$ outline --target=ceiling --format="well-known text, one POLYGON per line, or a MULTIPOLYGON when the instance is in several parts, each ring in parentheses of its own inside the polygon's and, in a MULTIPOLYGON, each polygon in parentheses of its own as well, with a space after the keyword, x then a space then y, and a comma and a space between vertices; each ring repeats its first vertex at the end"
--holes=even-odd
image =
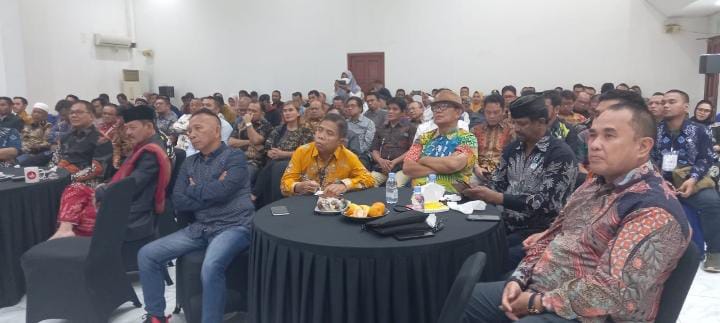
POLYGON ((697 17, 708 16, 720 12, 720 6, 716 5, 716 3, 720 2, 719 0, 645 0, 656 8, 666 16, 669 17, 697 17))

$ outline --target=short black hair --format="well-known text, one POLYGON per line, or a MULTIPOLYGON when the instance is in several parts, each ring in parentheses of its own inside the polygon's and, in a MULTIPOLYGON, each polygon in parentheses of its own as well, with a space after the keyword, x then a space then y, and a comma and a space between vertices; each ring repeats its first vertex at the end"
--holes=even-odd
POLYGON ((23 104, 24 105, 28 105, 28 102, 26 98, 20 96, 16 96, 12 99, 17 99, 21 101, 23 104))
POLYGON ((195 98, 194 93, 190 92, 188 92, 184 95, 188 98, 191 99, 195 98))
POLYGON ((340 96, 335 96, 333 99, 333 101, 340 100, 338 101, 343 101, 344 103, 344 99, 340 96))
POLYGON ((341 116, 336 114, 328 114, 321 120, 324 121, 330 121, 336 124, 336 125, 338 129, 338 133, 340 138, 346 138, 348 129, 347 123, 345 119, 341 116))
POLYGON ((681 90, 676 89, 672 89, 668 91, 665 94, 675 93, 681 95, 681 97, 683 97, 685 103, 689 103, 690 101, 689 95, 685 92, 681 90))
POLYGON ((346 104, 351 101, 355 101, 360 108, 362 109, 364 103, 362 98, 355 96, 350 96, 345 102, 346 104))
POLYGON ((377 100, 378 98, 379 100, 380 96, 377 92, 372 91, 374 92, 370 92, 365 95, 365 100, 367 100, 369 96, 374 96, 377 100))
POLYGON ((611 100, 615 100, 620 101, 617 103, 622 103, 627 104, 634 105, 647 108, 645 101, 638 93, 630 91, 620 90, 610 90, 600 95, 599 102, 611 100))
POLYGON ((507 91, 509 91, 513 93, 513 95, 517 95, 517 89, 512 85, 507 85, 503 87, 500 93, 503 94, 507 91))
POLYGON ((394 104, 398 106, 402 112, 405 112, 407 108, 407 103, 405 99, 401 98, 391 98, 387 101, 387 105, 394 104))
POLYGON ((105 100, 105 98, 101 97, 100 97, 93 99, 91 102, 93 103, 99 101, 102 106, 105 106, 108 102, 109 104, 109 100, 105 100))
POLYGON ((396 96, 398 92, 402 91, 402 93, 406 93, 407 92, 403 89, 402 88, 398 88, 396 91, 396 96))
POLYGON ((109 95, 105 93, 102 93, 98 95, 99 98, 103 98, 106 102, 109 102, 110 100, 109 95))
POLYGON ((168 105, 171 105, 171 102, 169 97, 162 95, 161 95, 156 98, 156 101, 159 100, 165 101, 168 105))
POLYGON ((70 109, 72 103, 68 100, 62 99, 55 104, 55 111, 60 112, 67 109, 70 109))
POLYGON ((550 102, 551 106, 556 107, 560 106, 562 101, 561 102, 561 97, 559 93, 558 92, 553 90, 551 90, 543 92, 543 97, 548 100, 550 100, 550 102))
POLYGON ((610 82, 605 82, 601 87, 601 93, 605 93, 611 90, 614 90, 615 88, 614 84, 610 82))
POLYGON ((292 97, 298 97, 302 98, 302 93, 300 92, 293 92, 292 95, 292 97))
POLYGON ((0 96, 0 101, 6 101, 7 104, 11 106, 13 105, 13 102, 11 98, 9 97, 2 96, 1 98, 0 96))
POLYGON ((84 106, 87 112, 94 116, 94 112, 95 113, 92 105, 90 102, 83 100, 77 100, 71 104, 71 107, 75 105, 80 104, 84 106))
POLYGON ((258 100, 261 102, 270 102, 271 100, 270 95, 266 94, 262 94, 262 96, 261 94, 258 100))
POLYGON ((657 130, 657 126, 654 117, 649 111, 646 105, 642 104, 642 106, 635 101, 622 101, 609 107, 606 111, 619 111, 626 110, 631 112, 632 116, 630 121, 637 137, 648 137, 654 139, 656 138, 657 130))
POLYGON ((72 98, 77 101, 80 99, 75 95, 73 94, 69 94, 65 96, 67 97, 65 98, 72 98))
POLYGON ((571 100, 575 101, 576 100, 576 96, 574 92, 570 90, 563 90, 560 94, 561 99, 571 100))
MULTIPOLYGON (((206 108, 201 108, 201 109, 197 111, 191 115, 191 119, 196 116, 201 115, 208 115, 214 117, 214 118, 217 122, 218 126, 221 127, 222 125, 220 119, 217 114, 214 113, 210 110, 206 108)), ((205 97, 208 98, 212 98, 210 97, 205 97)))
POLYGON ((656 92, 651 95, 653 96, 659 96, 657 95, 661 96, 664 96, 664 93, 660 92, 656 92))
POLYGON ((218 108, 222 108, 222 104, 219 98, 215 96, 205 96, 207 97, 203 97, 202 100, 213 100, 214 104, 217 105, 218 108))
POLYGON ((321 96, 320 95, 319 91, 315 90, 311 90, 308 92, 308 96, 313 95, 317 97, 321 96))
POLYGON ((223 106, 225 104, 223 95, 220 93, 214 93, 212 97, 218 102, 220 106, 223 106))
POLYGON ((123 100, 127 100, 128 99, 126 95, 124 93, 120 93, 116 95, 116 97, 118 100, 122 98, 123 100))
POLYGON ((537 93, 535 87, 531 86, 526 86, 521 89, 521 96, 529 95, 537 93))
POLYGON ((488 104, 495 103, 499 104, 502 109, 506 108, 505 107, 505 102, 502 96, 501 96, 497 94, 492 94, 487 96, 486 96, 483 101, 483 107, 487 106, 488 104))
POLYGON ((258 97, 258 93, 255 91, 251 91, 250 93, 250 97, 252 98, 256 98, 258 97))
POLYGON ((462 89, 467 89, 469 92, 469 87, 465 86, 463 86, 459 89, 464 90, 462 89))
POLYGON ((585 86, 584 85, 580 83, 577 83, 573 85, 573 90, 577 88, 585 88, 585 86))
POLYGON ((282 93, 278 90, 274 90, 272 91, 273 95, 275 93, 281 94, 282 93))
POLYGON ((238 93, 239 96, 242 97, 250 97, 250 94, 245 90, 240 90, 238 93))

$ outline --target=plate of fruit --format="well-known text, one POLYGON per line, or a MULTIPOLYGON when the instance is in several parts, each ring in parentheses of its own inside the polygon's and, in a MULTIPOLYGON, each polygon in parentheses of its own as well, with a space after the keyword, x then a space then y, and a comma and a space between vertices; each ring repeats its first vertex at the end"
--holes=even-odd
POLYGON ((318 198, 318 201, 314 210, 317 214, 326 215, 335 215, 343 213, 348 207, 349 203, 350 202, 342 198, 332 197, 322 197, 322 196, 318 198))
POLYGON ((343 213, 345 218, 351 221, 356 222, 367 222, 375 219, 380 218, 388 214, 390 212, 386 208, 384 203, 378 202, 369 205, 360 205, 352 203, 349 203, 347 209, 343 213))

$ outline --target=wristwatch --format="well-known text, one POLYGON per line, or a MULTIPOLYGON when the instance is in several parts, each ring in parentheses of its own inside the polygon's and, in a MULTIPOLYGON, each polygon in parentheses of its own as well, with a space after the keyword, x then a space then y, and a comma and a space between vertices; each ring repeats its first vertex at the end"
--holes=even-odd
POLYGON ((542 303, 542 298, 544 294, 542 293, 534 292, 530 297, 528 303, 528 312, 531 314, 539 314, 544 313, 545 309, 542 303), (540 299, 537 304, 540 304, 540 309, 535 306, 536 302, 535 298, 539 295, 540 299))

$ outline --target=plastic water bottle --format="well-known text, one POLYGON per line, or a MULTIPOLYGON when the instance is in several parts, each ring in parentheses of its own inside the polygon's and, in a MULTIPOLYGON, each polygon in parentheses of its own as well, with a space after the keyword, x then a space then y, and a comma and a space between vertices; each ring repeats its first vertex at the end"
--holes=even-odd
POLYGON ((435 183, 436 181, 436 174, 432 173, 428 175, 428 183, 435 183))
POLYGON ((424 207, 424 198, 421 191, 421 187, 419 186, 415 186, 413 192, 413 194, 411 200, 413 209, 418 210, 422 210, 424 207))
POLYGON ((386 203, 391 204, 396 204, 398 200, 398 193, 397 184, 395 176, 395 173, 391 172, 388 176, 389 176, 386 183, 386 203))

